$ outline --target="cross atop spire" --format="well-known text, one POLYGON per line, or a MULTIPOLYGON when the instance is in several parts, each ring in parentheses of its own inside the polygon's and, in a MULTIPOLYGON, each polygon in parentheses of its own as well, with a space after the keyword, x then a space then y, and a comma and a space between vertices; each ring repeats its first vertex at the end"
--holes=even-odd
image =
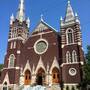
POLYGON ((66 13, 65 22, 67 22, 73 20, 74 20, 75 17, 74 14, 73 10, 71 6, 70 0, 68 0, 67 8, 66 13))
POLYGON ((41 14, 41 21, 45 21, 43 19, 43 14, 41 14))
POLYGON ((19 6, 16 18, 21 22, 25 20, 25 14, 24 9, 25 11, 24 4, 24 0, 20 0, 19 6))

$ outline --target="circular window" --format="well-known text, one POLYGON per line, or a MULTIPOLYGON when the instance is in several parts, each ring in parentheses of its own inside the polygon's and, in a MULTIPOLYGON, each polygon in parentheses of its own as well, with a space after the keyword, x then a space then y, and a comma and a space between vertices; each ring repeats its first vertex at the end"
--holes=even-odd
POLYGON ((77 72, 75 68, 71 68, 69 69, 69 73, 71 76, 75 76, 77 72))
POLYGON ((34 49, 37 54, 42 54, 46 52, 48 48, 48 42, 44 39, 40 39, 37 41, 36 42, 34 46, 34 49))

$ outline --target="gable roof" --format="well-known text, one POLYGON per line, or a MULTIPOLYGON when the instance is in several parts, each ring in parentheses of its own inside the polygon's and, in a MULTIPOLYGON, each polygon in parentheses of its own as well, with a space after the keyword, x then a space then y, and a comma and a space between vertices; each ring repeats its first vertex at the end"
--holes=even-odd
POLYGON ((41 19, 39 23, 37 24, 32 33, 32 34, 36 32, 45 31, 43 30, 49 29, 54 30, 52 31, 56 32, 56 29, 55 29, 44 21, 44 20, 41 19))

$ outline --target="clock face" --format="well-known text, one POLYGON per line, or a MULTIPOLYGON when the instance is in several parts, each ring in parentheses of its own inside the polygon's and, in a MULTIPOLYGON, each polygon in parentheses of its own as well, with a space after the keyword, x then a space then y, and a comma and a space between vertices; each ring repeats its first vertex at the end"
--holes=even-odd
POLYGON ((34 48, 34 49, 37 54, 41 54, 45 53, 48 47, 48 46, 47 42, 43 39, 44 40, 40 40, 35 43, 34 48))

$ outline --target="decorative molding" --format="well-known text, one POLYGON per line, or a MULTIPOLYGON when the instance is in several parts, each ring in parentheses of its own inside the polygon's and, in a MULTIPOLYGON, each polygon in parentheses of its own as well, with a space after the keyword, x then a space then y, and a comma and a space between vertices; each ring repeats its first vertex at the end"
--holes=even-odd
POLYGON ((69 71, 69 75, 71 76, 75 76, 77 74, 77 70, 74 68, 70 68, 69 71))
POLYGON ((42 59, 41 55, 40 58, 36 68, 35 73, 36 74, 40 68, 44 69, 45 73, 46 71, 46 70, 42 60, 42 59))
POLYGON ((40 32, 37 34, 33 34, 29 37, 32 37, 45 34, 52 33, 54 32, 52 31, 48 31, 50 32, 40 32))
POLYGON ((41 38, 37 40, 34 45, 34 51, 38 54, 42 54, 46 52, 48 48, 48 41, 42 38, 41 38), (46 46, 45 50, 42 52, 38 52, 36 48, 37 46, 36 45, 40 42, 45 42, 46 46))
POLYGON ((25 66, 23 72, 23 76, 24 74, 27 69, 30 70, 31 73, 31 68, 29 62, 29 60, 27 60, 27 62, 25 66))
POLYGON ((72 28, 67 28, 66 33, 66 42, 67 44, 71 44, 74 43, 74 32, 72 28), (69 30, 73 31, 71 32, 72 34, 72 38, 73 42, 71 43, 67 43, 69 42, 68 39, 68 30, 69 30))
POLYGON ((3 82, 3 86, 6 81, 8 86, 10 83, 8 73, 8 71, 5 76, 3 82))
POLYGON ((19 50, 17 50, 17 54, 21 54, 21 51, 19 50))
POLYGON ((56 57, 55 56, 52 64, 52 65, 50 69, 50 74, 52 74, 52 71, 54 67, 58 68, 60 70, 59 64, 56 57))
POLYGON ((70 65, 75 64, 79 64, 81 62, 75 62, 73 63, 62 63, 61 66, 62 67, 65 65, 70 65))
POLYGON ((16 39, 20 40, 24 40, 22 41, 26 40, 21 37, 15 37, 17 38, 12 38, 8 39, 8 43, 9 42, 13 40, 18 40, 16 39))

